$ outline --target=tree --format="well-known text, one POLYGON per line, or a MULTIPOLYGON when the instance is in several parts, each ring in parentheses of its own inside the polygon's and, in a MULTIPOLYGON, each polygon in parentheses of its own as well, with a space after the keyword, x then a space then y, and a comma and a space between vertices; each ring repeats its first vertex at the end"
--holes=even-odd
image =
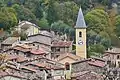
POLYGON ((39 1, 36 5, 34 12, 35 16, 40 19, 43 17, 43 12, 42 5, 39 1))
POLYGON ((29 9, 24 7, 24 6, 16 4, 12 6, 15 10, 17 13, 17 18, 20 20, 26 20, 34 23, 35 21, 36 23, 36 17, 29 9))
POLYGON ((57 11, 56 13, 55 6, 55 0, 49 0, 48 5, 47 15, 47 19, 49 23, 50 26, 53 22, 54 22, 58 20, 57 11))
POLYGON ((104 10, 98 9, 94 9, 96 10, 93 10, 89 12, 85 15, 85 19, 87 23, 88 27, 87 29, 88 29, 87 33, 87 37, 88 53, 90 53, 92 55, 99 55, 109 48, 111 48, 112 43, 111 39, 112 41, 111 37, 110 39, 111 33, 113 33, 113 29, 112 31, 111 28, 109 20, 109 16, 104 10), (97 47, 99 48, 96 48, 97 47))
POLYGON ((90 7, 91 5, 92 7, 93 1, 94 0, 74 0, 74 1, 76 4, 81 5, 82 9, 85 10, 89 9, 90 7), (90 1, 91 1, 91 2, 90 3, 90 1))
POLYGON ((120 37, 120 31, 119 33, 120 29, 120 16, 119 14, 116 18, 116 23, 115 24, 116 28, 115 31, 118 37, 120 37))
POLYGON ((55 10, 57 13, 58 19, 63 21, 70 26, 74 26, 75 22, 76 22, 76 18, 78 13, 79 8, 77 4, 75 2, 71 1, 66 1, 68 2, 57 3, 56 1, 55 6, 55 10))
POLYGON ((108 12, 103 11, 105 10, 98 9, 94 9, 96 10, 93 10, 87 13, 85 16, 86 23, 88 24, 88 29, 91 30, 89 29, 93 30, 98 33, 101 31, 106 31, 107 28, 108 30, 109 24, 109 17, 107 13, 108 12))
POLYGON ((53 22, 55 23, 51 24, 51 30, 52 30, 56 32, 57 32, 62 35, 63 34, 68 34, 66 35, 70 38, 68 39, 74 40, 75 36, 75 29, 66 24, 62 21, 57 21, 59 22, 53 22))
POLYGON ((1 7, 0 16, 0 23, 1 27, 5 30, 10 31, 10 29, 12 29, 16 24, 17 26, 18 21, 16 15, 16 14, 13 8, 3 7, 2 9, 1 7))
POLYGON ((100 57, 103 53, 105 51, 105 47, 101 44, 94 44, 96 45, 92 45, 88 47, 87 52, 88 50, 88 56, 87 54, 88 57, 93 56, 95 56, 100 57))
POLYGON ((39 25, 41 29, 45 29, 49 30, 50 29, 49 24, 47 20, 48 19, 43 18, 39 21, 38 25, 39 25))
POLYGON ((51 28, 52 30, 57 32, 61 34, 68 33, 65 31, 69 30, 66 28, 70 27, 62 21, 57 21, 59 22, 53 22, 55 23, 51 24, 51 28))
POLYGON ((26 40, 27 38, 27 34, 23 32, 21 32, 20 34, 20 38, 21 42, 22 40, 26 40))

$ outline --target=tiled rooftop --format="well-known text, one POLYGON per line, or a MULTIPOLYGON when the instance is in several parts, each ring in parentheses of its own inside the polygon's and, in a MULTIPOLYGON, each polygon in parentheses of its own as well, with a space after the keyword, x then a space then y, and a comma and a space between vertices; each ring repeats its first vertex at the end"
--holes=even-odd
POLYGON ((32 54, 38 55, 42 55, 48 52, 46 52, 46 51, 41 48, 37 49, 34 49, 30 51, 32 54))
POLYGON ((2 42, 2 44, 12 44, 20 38, 17 37, 8 37, 7 39, 2 42))
POLYGON ((96 60, 97 61, 88 61, 88 64, 99 67, 104 67, 105 66, 105 62, 96 60))

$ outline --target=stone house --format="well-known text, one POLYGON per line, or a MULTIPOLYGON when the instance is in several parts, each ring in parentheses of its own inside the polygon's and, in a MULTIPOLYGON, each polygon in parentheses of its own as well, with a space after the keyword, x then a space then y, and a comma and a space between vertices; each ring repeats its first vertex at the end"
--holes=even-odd
POLYGON ((65 76, 64 71, 65 69, 62 67, 54 67, 52 70, 52 75, 54 80, 64 80, 65 79, 64 74, 65 76))
POLYGON ((22 44, 20 45, 16 45, 14 48, 13 46, 14 54, 17 55, 30 58, 36 58, 42 56, 46 56, 46 55, 48 52, 41 48, 37 49, 34 48, 34 46, 24 45, 26 44, 22 44))
POLYGON ((64 53, 68 53, 72 51, 72 43, 74 42, 70 41, 57 41, 59 42, 56 41, 54 43, 53 41, 51 47, 52 53, 52 57, 53 55, 55 59, 56 58, 61 54, 64 53))
POLYGON ((46 80, 52 78, 51 73, 51 69, 48 65, 44 63, 39 63, 41 62, 37 63, 39 62, 31 62, 25 65, 28 67, 30 67, 35 69, 36 71, 37 69, 37 74, 38 74, 40 78, 41 76, 41 80, 46 80))
POLYGON ((3 51, 4 51, 11 48, 17 44, 17 42, 21 39, 18 37, 9 37, 1 43, 1 47, 3 51))
POLYGON ((13 47, 14 53, 16 55, 25 57, 29 56, 26 54, 29 54, 29 51, 32 50, 32 47, 25 45, 15 45, 17 46, 13 47))
POLYGON ((81 59, 80 57, 75 55, 76 54, 68 53, 63 53, 65 54, 60 54, 60 55, 57 59, 56 57, 56 61, 62 64, 64 64, 68 62, 68 63, 72 63, 77 61, 81 59))
POLYGON ((111 66, 109 67, 120 67, 120 48, 113 47, 110 51, 110 48, 109 50, 104 52, 103 59, 107 60, 105 61, 110 61, 111 62, 111 66))
POLYGON ((15 29, 19 32, 20 32, 24 31, 27 35, 28 36, 36 34, 40 33, 39 32, 39 27, 36 25, 30 22, 26 21, 21 21, 20 23, 19 21, 18 27, 15 29))
POLYGON ((27 38, 28 41, 32 41, 32 45, 37 47, 37 48, 41 47, 49 50, 50 52, 51 50, 51 41, 52 37, 50 35, 42 34, 41 33, 39 34, 28 36, 28 40, 27 38))

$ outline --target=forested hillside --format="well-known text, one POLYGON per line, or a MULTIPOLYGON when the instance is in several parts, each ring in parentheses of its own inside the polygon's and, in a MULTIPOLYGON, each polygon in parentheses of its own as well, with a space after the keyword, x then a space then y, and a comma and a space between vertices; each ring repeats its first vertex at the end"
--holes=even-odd
POLYGON ((70 39, 75 41, 75 32, 74 28, 76 21, 77 16, 79 8, 81 7, 83 11, 85 18, 87 26, 88 26, 87 31, 87 39, 88 51, 89 55, 93 55, 100 56, 102 52, 109 48, 113 47, 111 46, 120 47, 120 39, 119 41, 120 35, 120 12, 119 14, 120 8, 120 0, 0 0, 0 28, 3 28, 5 32, 6 31, 10 33, 18 23, 20 21, 24 20, 29 21, 37 25, 42 29, 51 30, 58 32, 59 34, 63 34, 66 33, 69 37, 70 39))

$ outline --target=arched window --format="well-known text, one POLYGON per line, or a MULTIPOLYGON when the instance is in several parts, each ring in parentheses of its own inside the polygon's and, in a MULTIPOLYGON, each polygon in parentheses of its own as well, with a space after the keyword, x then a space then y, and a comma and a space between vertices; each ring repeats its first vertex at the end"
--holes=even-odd
POLYGON ((79 37, 82 37, 82 32, 79 32, 79 37))

